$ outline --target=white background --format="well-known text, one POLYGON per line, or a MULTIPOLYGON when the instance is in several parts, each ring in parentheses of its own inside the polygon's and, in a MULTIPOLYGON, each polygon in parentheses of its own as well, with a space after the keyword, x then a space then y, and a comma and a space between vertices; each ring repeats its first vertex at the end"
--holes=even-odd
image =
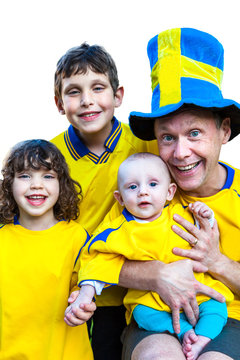
MULTIPOLYGON (((240 33, 238 0, 223 1, 219 0, 181 0, 174 2, 170 0, 117 0, 56 0, 9 0, 1 1, 0 8, 1 51, 0 56, 1 75, 0 92, 1 125, 0 138, 0 161, 1 163, 9 148, 19 141, 32 138, 43 138, 50 139, 67 128, 68 124, 66 117, 59 114, 54 102, 53 87, 53 78, 57 61, 68 49, 85 41, 91 44, 98 44, 104 46, 114 59, 117 65, 121 85, 125 86, 125 97, 121 108, 117 109, 116 114, 119 120, 127 122, 131 110, 149 112, 151 96, 150 69, 146 51, 148 40, 163 30, 176 27, 193 27, 211 33, 223 44, 225 51, 225 69, 223 81, 223 97, 240 102, 240 33)), ((239 168, 239 154, 240 136, 223 147, 221 159, 239 168)))

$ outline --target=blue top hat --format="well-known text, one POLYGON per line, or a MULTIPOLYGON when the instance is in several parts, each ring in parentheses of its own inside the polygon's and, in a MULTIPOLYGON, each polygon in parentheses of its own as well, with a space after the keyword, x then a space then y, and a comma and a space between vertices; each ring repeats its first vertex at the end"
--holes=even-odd
POLYGON ((187 107, 204 108, 218 113, 222 117, 230 117, 232 134, 230 140, 240 133, 240 105, 234 101, 222 98, 221 85, 223 73, 224 53, 223 47, 218 40, 209 34, 195 29, 187 28, 174 28, 176 29, 167 30, 154 37, 149 41, 147 50, 151 68, 152 90, 152 113, 131 112, 129 119, 132 132, 141 139, 146 140, 151 140, 155 139, 154 130, 154 119, 176 113, 187 107))

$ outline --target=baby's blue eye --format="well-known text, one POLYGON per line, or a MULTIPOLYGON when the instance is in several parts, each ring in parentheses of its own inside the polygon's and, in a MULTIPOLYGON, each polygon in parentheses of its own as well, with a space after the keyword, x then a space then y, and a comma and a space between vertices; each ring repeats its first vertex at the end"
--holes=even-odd
POLYGON ((158 184, 155 182, 151 182, 150 185, 152 187, 154 187, 158 184))
POLYGON ((135 185, 130 185, 129 188, 133 190, 136 189, 137 186, 135 185))

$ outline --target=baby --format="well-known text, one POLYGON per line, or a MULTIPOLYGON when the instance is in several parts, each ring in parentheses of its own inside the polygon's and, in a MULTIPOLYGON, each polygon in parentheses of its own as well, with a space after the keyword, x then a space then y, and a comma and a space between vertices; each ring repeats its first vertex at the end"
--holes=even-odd
MULTIPOLYGON (((171 230, 173 223, 173 214, 178 213, 193 222, 191 212, 197 218, 201 217, 209 219, 209 226, 213 225, 214 217, 211 209, 201 202, 196 202, 185 209, 179 204, 172 205, 167 203, 173 199, 176 189, 176 184, 172 183, 167 167, 160 157, 149 153, 139 153, 131 156, 120 165, 118 173, 118 190, 113 193, 115 197, 121 205, 125 207, 122 213, 118 218, 98 229, 97 233, 88 242, 82 255, 82 264, 79 274, 79 283, 82 287, 79 295, 75 302, 67 308, 66 314, 74 308, 87 301, 95 295, 95 290, 98 295, 105 284, 117 285, 120 271, 125 259, 134 260, 157 260, 169 263, 180 259, 172 253, 172 248, 176 246, 185 248, 190 245, 171 230), (95 280, 91 284, 88 280, 95 280)), ((181 332, 177 334, 182 344, 183 352, 188 360, 196 359, 206 344, 220 333, 227 320, 227 310, 226 303, 221 303, 205 296, 197 296, 200 312, 199 319, 194 329, 182 312, 180 316, 181 332)), ((128 323, 133 316, 139 327, 149 331, 174 333, 172 323, 171 310, 156 293, 129 289, 124 301, 127 311, 126 317, 128 323)), ((197 279, 203 283, 214 288, 225 296, 228 302, 232 300, 232 294, 227 287, 207 274, 195 274, 197 279)), ((191 246, 197 246, 197 241, 191 246)))

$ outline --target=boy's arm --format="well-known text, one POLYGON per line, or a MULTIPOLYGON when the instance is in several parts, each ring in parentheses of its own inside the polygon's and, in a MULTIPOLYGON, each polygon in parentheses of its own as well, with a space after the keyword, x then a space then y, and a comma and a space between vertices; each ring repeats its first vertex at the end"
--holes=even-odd
POLYGON ((93 313, 96 309, 96 304, 92 301, 95 294, 95 288, 91 285, 83 285, 80 290, 77 297, 67 308, 65 312, 65 314, 64 321, 70 326, 74 327, 82 324, 89 320, 93 314, 93 313))

